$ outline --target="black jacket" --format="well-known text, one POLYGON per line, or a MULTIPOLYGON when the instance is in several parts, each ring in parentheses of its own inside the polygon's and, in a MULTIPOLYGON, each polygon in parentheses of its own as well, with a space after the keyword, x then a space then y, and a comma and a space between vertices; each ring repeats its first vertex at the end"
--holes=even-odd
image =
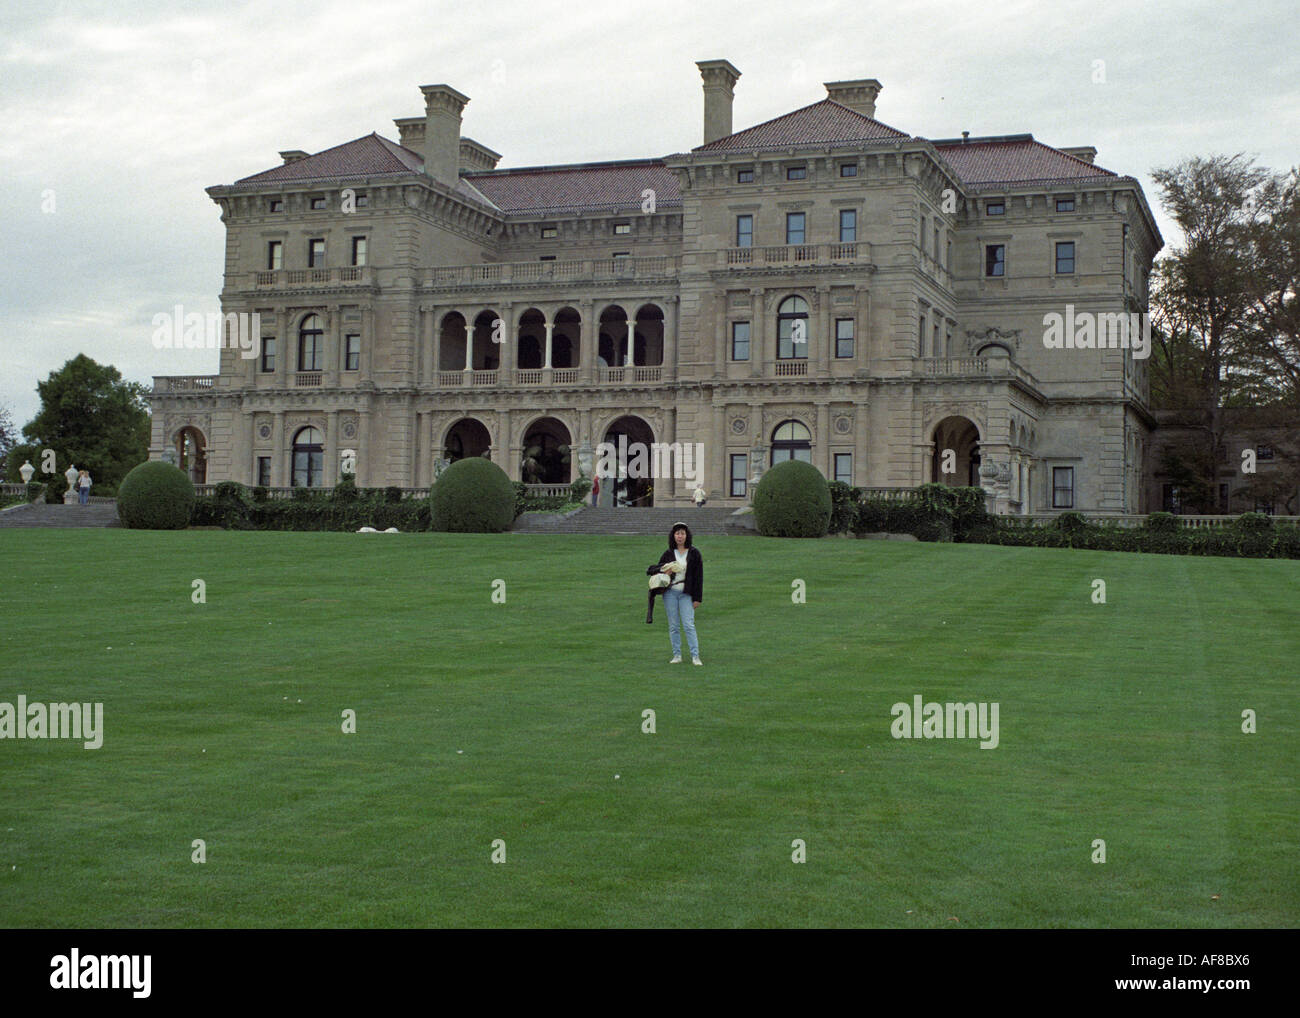
MULTIPOLYGON (((687 547, 687 569, 685 589, 692 602, 702 602, 703 578, 703 571, 702 554, 695 547, 687 547)), ((647 569, 647 575, 653 575, 665 564, 675 561, 675 551, 669 548, 661 556, 659 562, 647 569)))

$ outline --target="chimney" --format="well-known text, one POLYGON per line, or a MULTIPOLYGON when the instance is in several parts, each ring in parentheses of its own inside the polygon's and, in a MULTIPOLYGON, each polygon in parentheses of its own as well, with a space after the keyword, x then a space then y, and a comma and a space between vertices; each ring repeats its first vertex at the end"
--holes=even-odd
POLYGON ((300 150, 286 150, 278 153, 283 160, 284 166, 308 157, 308 153, 304 151, 300 150))
POLYGON ((741 74, 727 59, 697 61, 703 81, 704 101, 704 121, 703 140, 704 144, 726 137, 733 133, 732 108, 735 85, 741 74))
POLYGON ((847 107, 865 116, 874 118, 876 99, 883 86, 877 79, 859 79, 855 80, 824 83, 829 99, 847 107))
POLYGON ((1096 148, 1091 146, 1078 146, 1074 147, 1063 147, 1058 150, 1093 165, 1097 152, 1096 148))
POLYGON ((471 171, 494 169, 501 158, 500 154, 469 138, 461 137, 459 145, 460 168, 471 171))
POLYGON ((459 178, 460 150, 460 132, 463 110, 469 98, 446 84, 420 86, 426 102, 426 108, 423 155, 426 174, 449 188, 455 188, 459 178))
POLYGON ((407 117, 393 120, 399 131, 399 142, 402 146, 415 152, 423 158, 424 154, 424 142, 426 121, 424 117, 407 117))

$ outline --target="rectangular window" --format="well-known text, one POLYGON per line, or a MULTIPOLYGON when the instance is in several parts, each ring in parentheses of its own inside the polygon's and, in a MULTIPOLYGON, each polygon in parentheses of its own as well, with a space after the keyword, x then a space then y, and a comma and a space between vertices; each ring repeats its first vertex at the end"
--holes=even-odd
POLYGON ((750 183, 754 181, 754 170, 750 168, 737 169, 736 178, 737 183, 750 183))
POLYGON ((847 178, 856 177, 858 168, 855 163, 842 163, 839 167, 839 175, 843 178, 847 178))
POLYGON ((614 226, 614 234, 619 235, 628 235, 631 231, 630 223, 616 223, 614 226))
POLYGON ((268 213, 278 213, 282 211, 283 207, 283 203, 281 199, 268 199, 268 213))
POLYGON ((1074 467, 1053 467, 1052 471, 1053 481, 1053 508, 1070 509, 1074 508, 1074 467))
POLYGON ((937 352, 937 356, 942 357, 946 357, 950 356, 953 349, 953 334, 950 326, 946 331, 945 345, 943 349, 937 352))
POLYGON ((841 243, 856 243, 856 210, 850 209, 842 209, 839 216, 839 239, 841 243))
POLYGON ((271 457, 267 456, 257 456, 256 482, 256 486, 269 487, 271 482, 271 457))
POLYGON ((933 240, 932 253, 933 257, 937 263, 941 256, 941 233, 940 224, 936 218, 933 227, 932 242, 933 240))
POLYGON ((262 373, 274 372, 276 363, 276 347, 277 341, 275 337, 262 337, 261 342, 260 369, 262 373))
POLYGON ((1257 460, 1274 460, 1274 450, 1272 446, 1266 445, 1256 446, 1256 456, 1257 460))
POLYGON ((543 226, 541 229, 541 239, 555 239, 558 235, 558 228, 554 226, 543 226))
POLYGON ((747 490, 747 464, 748 458, 747 454, 731 454, 730 459, 730 496, 735 497, 745 497, 747 490))
POLYGON ((368 207, 368 194, 362 193, 354 195, 354 207, 358 209, 368 207))
POLYGON ((985 210, 987 216, 1000 216, 1005 214, 1005 202, 1001 200, 986 202, 985 210))
POLYGON ((268 241, 268 247, 267 270, 278 270, 282 268, 283 260, 283 242, 278 240, 268 241))
POLYGON ((791 167, 787 168, 787 180, 802 180, 806 179, 806 166, 800 166, 798 167, 791 167))
POLYGON ((1266 500, 1256 499, 1254 502, 1254 511, 1272 516, 1274 512, 1274 506, 1272 500, 1266 500))
POLYGON ((835 357, 840 358, 852 358, 854 354, 854 319, 837 319, 835 326, 836 348, 835 357))
POLYGON ((624 251, 622 252, 614 252, 612 256, 613 259, 625 259, 630 258, 630 252, 624 251))
POLYGON ((539 256, 539 260, 544 261, 552 261, 556 260, 556 255, 545 255, 543 256, 539 256))
POLYGON ((736 247, 751 247, 753 242, 753 215, 738 215, 736 219, 736 247))
POLYGON ((732 341, 731 360, 736 361, 747 361, 750 357, 750 321, 732 322, 732 341))
POLYGON ((363 237, 353 237, 351 245, 351 264, 354 266, 365 266, 367 263, 367 238, 363 237))
POLYGON ((1005 273, 1005 245, 986 245, 985 273, 987 277, 1002 277, 1005 273))
POLYGON ((838 481, 845 484, 852 485, 852 455, 848 453, 836 453, 834 456, 834 473, 833 480, 838 481))
POLYGON ((786 234, 786 244, 801 245, 805 243, 805 213, 798 212, 796 213, 787 213, 786 234))
POLYGON ((310 200, 310 208, 313 210, 324 210, 326 207, 326 198, 322 197, 312 197, 310 200))
POLYGON ((308 268, 324 267, 325 258, 325 239, 313 239, 308 242, 309 247, 308 254, 308 268))
POLYGON ((952 241, 949 239, 946 244, 946 256, 944 266, 950 271, 952 267, 952 241))
POLYGON ((918 357, 927 357, 925 346, 927 334, 927 316, 923 313, 919 319, 918 344, 916 355, 918 357))
POLYGON ((941 329, 939 321, 936 320, 933 325, 932 338, 932 349, 931 356, 936 358, 941 357, 940 346, 941 329))
POLYGON ((344 369, 348 371, 359 371, 360 345, 361 338, 359 334, 347 334, 345 338, 345 360, 344 369))
POLYGON ((1056 242, 1055 247, 1055 270, 1057 274, 1070 274, 1074 272, 1075 262, 1075 242, 1056 242))
POLYGON ((1056 210, 1058 213, 1075 211, 1075 202, 1073 197, 1066 198, 1056 198, 1056 210))
POLYGON ((926 252, 927 238, 927 229, 928 219, 926 215, 922 214, 920 218, 919 246, 923 254, 926 252))

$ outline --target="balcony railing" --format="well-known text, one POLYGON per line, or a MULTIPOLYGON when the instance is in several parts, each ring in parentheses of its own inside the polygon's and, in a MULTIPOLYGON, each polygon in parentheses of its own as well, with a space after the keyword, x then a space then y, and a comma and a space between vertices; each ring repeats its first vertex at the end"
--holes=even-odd
POLYGON ((795 360, 791 361, 777 361, 774 366, 775 376, 782 377, 807 376, 808 372, 808 362, 805 360, 795 360))
POLYGON ((925 376, 956 377, 973 375, 991 377, 1015 377, 1031 385, 1038 386, 1037 378, 1010 360, 1003 358, 977 358, 919 358, 913 360, 914 374, 925 376))
POLYGON ((276 270, 256 272, 254 282, 258 288, 286 288, 332 284, 370 285, 371 280, 369 267, 336 267, 334 268, 316 268, 301 270, 276 270))
POLYGON ((511 283, 532 283, 569 282, 583 280, 658 279, 675 277, 680 259, 667 256, 630 256, 618 258, 494 263, 478 265, 437 267, 427 271, 424 281, 428 287, 435 288, 466 286, 493 286, 511 283))
POLYGON ((159 393, 200 392, 214 390, 218 376, 153 376, 153 393, 159 393))
POLYGON ((323 373, 319 372, 307 372, 303 373, 296 373, 294 377, 294 383, 295 387, 318 387, 322 386, 323 380, 323 373))
POLYGON ((870 244, 866 242, 846 242, 830 244, 812 244, 725 248, 717 251, 718 264, 730 268, 803 265, 869 264, 871 260, 870 244))

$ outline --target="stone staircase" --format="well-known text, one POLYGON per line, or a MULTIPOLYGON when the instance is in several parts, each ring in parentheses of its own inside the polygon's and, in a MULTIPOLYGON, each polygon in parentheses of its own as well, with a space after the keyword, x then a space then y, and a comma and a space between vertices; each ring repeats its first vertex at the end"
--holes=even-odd
POLYGON ((120 527, 115 500, 94 501, 86 506, 75 504, 27 504, 0 511, 0 528, 87 528, 120 527))
POLYGON ((655 535, 667 539, 669 528, 679 520, 687 523, 694 536, 720 536, 754 534, 754 530, 737 523, 731 507, 687 507, 614 508, 586 507, 567 517, 552 513, 524 513, 516 521, 512 532, 534 534, 570 534, 655 535))

